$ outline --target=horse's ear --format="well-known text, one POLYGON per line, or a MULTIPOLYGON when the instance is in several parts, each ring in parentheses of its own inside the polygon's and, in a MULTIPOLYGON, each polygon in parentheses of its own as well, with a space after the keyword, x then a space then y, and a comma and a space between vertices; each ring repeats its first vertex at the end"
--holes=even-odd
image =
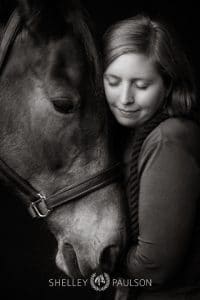
POLYGON ((37 33, 39 28, 41 31, 41 26, 45 25, 47 27, 57 27, 57 22, 59 23, 60 19, 62 19, 64 15, 67 16, 73 14, 74 11, 78 11, 80 8, 80 1, 78 0, 16 0, 18 5, 18 10, 22 19, 28 26, 28 28, 30 24, 32 28, 32 31, 36 30, 37 33), (34 28, 34 24, 33 20, 37 20, 38 28, 34 28))
POLYGON ((15 9, 16 5, 15 1, 13 0, 0 0, 0 22, 3 26, 8 21, 9 17, 14 9, 15 9))
POLYGON ((78 0, 17 0, 17 2, 20 12, 26 19, 28 19, 39 12, 54 11, 56 7, 57 8, 63 8, 64 10, 68 9, 72 9, 75 8, 80 5, 80 1, 78 0))
POLYGON ((38 0, 17 0, 18 7, 20 12, 25 19, 27 19, 33 15, 35 13, 40 10, 40 1, 38 0))

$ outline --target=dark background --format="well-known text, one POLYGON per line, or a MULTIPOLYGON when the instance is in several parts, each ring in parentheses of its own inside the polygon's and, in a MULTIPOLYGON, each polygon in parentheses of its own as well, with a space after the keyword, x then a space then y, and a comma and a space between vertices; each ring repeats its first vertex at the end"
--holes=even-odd
MULTIPOLYGON (((48 279, 63 277, 65 276, 56 269, 53 258, 55 254, 56 243, 54 239, 47 229, 44 223, 40 221, 33 221, 28 215, 20 201, 12 196, 8 196, 7 191, 2 189, 0 192, 0 226, 1 250, 0 263, 1 277, 0 281, 1 285, 1 291, 5 290, 8 298, 14 292, 16 297, 22 297, 25 295, 29 299, 33 297, 47 297, 57 299, 94 299, 94 292, 83 289, 61 288, 48 288, 48 279)), ((200 78, 199 73, 200 62, 199 55, 200 51, 199 38, 199 11, 196 3, 191 1, 185 3, 178 1, 133 1, 125 0, 117 2, 113 0, 102 1, 88 0, 82 0, 82 4, 88 11, 92 20, 96 37, 99 43, 107 27, 114 22, 141 12, 147 13, 153 16, 164 18, 176 31, 179 38, 193 66, 198 89, 200 86, 199 82, 200 78)), ((0 15, 1 19, 6 19, 15 1, 4 0, 0 0, 0 15)))

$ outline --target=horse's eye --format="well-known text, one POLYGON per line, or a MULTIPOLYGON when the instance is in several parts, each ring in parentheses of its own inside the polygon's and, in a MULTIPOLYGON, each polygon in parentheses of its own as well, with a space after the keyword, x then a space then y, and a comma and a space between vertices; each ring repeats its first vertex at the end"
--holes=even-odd
POLYGON ((65 114, 70 114, 75 112, 78 108, 78 106, 76 102, 75 104, 72 100, 66 99, 57 99, 55 100, 51 100, 55 110, 60 113, 65 114))

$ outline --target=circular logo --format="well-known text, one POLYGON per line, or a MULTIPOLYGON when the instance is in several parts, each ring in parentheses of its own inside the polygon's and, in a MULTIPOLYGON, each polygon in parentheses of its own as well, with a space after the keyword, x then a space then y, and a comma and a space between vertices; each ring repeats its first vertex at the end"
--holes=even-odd
POLYGON ((90 283, 92 288, 97 291, 103 291, 107 289, 109 287, 110 283, 110 278, 109 274, 104 272, 104 273, 99 274, 95 273, 92 274, 90 278, 90 283))

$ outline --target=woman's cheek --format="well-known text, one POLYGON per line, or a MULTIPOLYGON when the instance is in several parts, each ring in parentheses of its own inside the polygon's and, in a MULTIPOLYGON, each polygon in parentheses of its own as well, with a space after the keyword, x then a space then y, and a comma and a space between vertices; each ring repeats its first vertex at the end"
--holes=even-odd
POLYGON ((107 90, 106 95, 108 102, 113 103, 115 103, 117 99, 117 92, 115 92, 111 90, 107 90))

